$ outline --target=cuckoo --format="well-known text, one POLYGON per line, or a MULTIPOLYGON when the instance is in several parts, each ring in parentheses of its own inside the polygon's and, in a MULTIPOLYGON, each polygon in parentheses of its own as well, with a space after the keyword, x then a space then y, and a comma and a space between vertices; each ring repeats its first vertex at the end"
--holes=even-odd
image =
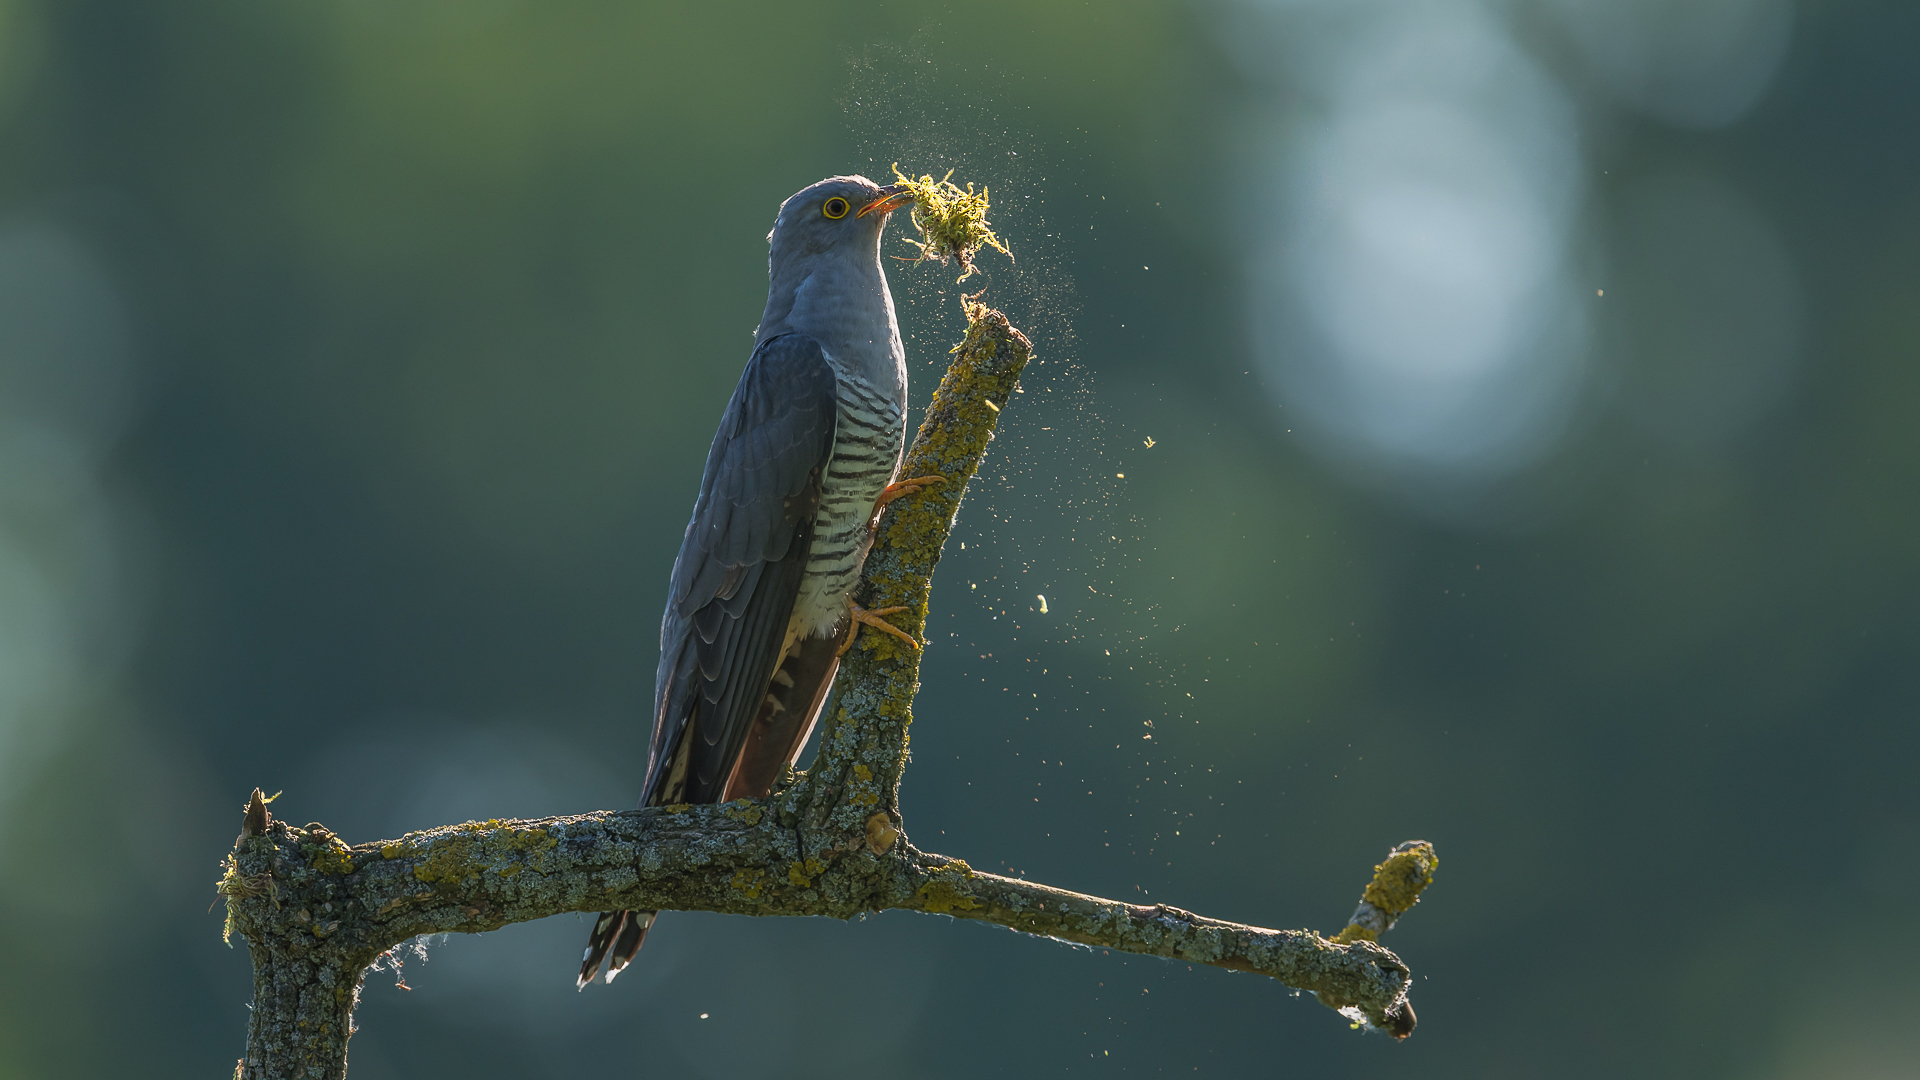
MULTIPOLYGON (((903 452, 907 384, 904 353, 878 247, 889 213, 912 201, 909 190, 847 175, 817 182, 783 201, 769 237, 769 293, 752 352, 712 442, 696 502, 672 571, 662 623, 651 741, 641 806, 715 802, 766 795, 803 747, 829 692, 841 657, 863 624, 914 642, 883 618, 899 609, 862 610, 851 598, 885 503, 941 479, 924 476, 893 483, 903 452)), ((657 912, 625 911, 600 914, 591 934, 577 981, 582 989, 605 965, 608 982, 632 962, 657 912)))

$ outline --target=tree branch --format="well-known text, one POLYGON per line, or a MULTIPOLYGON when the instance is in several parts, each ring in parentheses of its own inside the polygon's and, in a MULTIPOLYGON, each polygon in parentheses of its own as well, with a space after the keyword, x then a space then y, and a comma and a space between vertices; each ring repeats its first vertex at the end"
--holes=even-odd
MULTIPOLYGON (((1137 906, 976 871, 960 860, 921 852, 905 839, 898 800, 921 652, 870 630, 843 662, 815 766, 769 799, 449 826, 351 847, 318 823, 298 829, 273 818, 256 790, 218 890, 228 901, 229 925, 248 941, 256 977, 243 1078, 344 1078, 353 1010, 366 969, 389 950, 423 933, 481 932, 554 914, 626 909, 695 910, 752 915, 854 916, 895 907, 976 920, 1075 943, 1263 974, 1312 993, 1356 1020, 1404 1038, 1414 1027, 1407 966, 1364 934, 1333 941, 1307 930, 1275 931, 1209 919, 1163 905, 1137 906)), ((969 329, 907 456, 903 476, 942 475, 945 483, 893 504, 868 559, 862 587, 866 604, 909 608, 896 622, 923 643, 931 576, 962 499, 1032 349, 999 312, 969 302, 969 329)), ((1382 880, 1406 878, 1403 862, 1381 865, 1362 905, 1383 912, 1373 936, 1413 903, 1432 870, 1408 891, 1379 892, 1382 880)))

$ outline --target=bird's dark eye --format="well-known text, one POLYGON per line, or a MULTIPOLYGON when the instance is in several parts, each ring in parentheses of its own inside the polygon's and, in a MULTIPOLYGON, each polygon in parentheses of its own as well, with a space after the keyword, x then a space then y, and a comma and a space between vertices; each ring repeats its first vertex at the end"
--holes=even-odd
POLYGON ((823 213, 827 218, 837 220, 846 216, 850 209, 850 203, 845 199, 837 196, 827 199, 823 205, 823 213))

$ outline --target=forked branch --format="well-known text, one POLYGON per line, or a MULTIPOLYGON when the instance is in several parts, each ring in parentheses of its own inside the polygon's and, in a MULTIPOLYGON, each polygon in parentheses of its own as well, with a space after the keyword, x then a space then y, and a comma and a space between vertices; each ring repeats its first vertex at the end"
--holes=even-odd
MULTIPOLYGON (((352 847, 318 824, 297 828, 273 819, 257 790, 219 888, 255 963, 255 984, 243 1078, 343 1078, 353 1010, 366 969, 385 952, 421 934, 482 931, 562 913, 628 909, 695 910, 751 915, 853 916, 895 908, 949 915, 1091 946, 1258 973, 1312 993, 1357 1021, 1404 1038, 1414 1027, 1407 966, 1372 939, 1415 900, 1432 872, 1431 846, 1412 864, 1398 854, 1379 867, 1353 926, 1333 940, 1307 930, 1279 931, 1216 921, 1163 905, 1138 906, 972 870, 960 860, 918 851, 906 838, 897 801, 921 653, 882 633, 866 631, 843 663, 815 765, 769 799, 448 826, 352 847)), ((902 475, 946 478, 890 507, 866 565, 861 601, 871 607, 905 607, 893 620, 923 645, 931 576, 958 510, 1032 350, 1001 313, 969 302, 969 328, 910 448, 902 475)))

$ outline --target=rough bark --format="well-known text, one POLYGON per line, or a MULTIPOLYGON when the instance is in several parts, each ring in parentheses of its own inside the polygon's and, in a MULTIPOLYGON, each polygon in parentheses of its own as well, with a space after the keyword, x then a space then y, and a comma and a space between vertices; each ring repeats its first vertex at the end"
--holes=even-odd
MULTIPOLYGON (((219 888, 228 901, 230 925, 249 943, 256 983, 241 1077, 328 1080, 344 1077, 353 1010, 366 969, 385 952, 421 934, 485 931, 554 914, 626 909, 697 910, 749 915, 855 916, 896 907, 980 921, 1075 943, 1263 974, 1305 990, 1358 1021, 1403 1038, 1413 1030, 1407 966, 1372 940, 1334 941, 1307 930, 1277 931, 1213 920, 1163 905, 1138 906, 975 871, 959 860, 918 851, 905 837, 897 798, 921 653, 882 633, 864 630, 841 670, 816 764, 768 799, 448 826, 352 847, 316 823, 301 829, 272 819, 257 790, 219 888)), ((862 600, 870 607, 906 606, 893 621, 923 643, 930 579, 970 478, 978 468, 1032 348, 1000 313, 970 304, 968 331, 908 454, 902 476, 943 475, 947 482, 895 503, 884 520, 865 570, 862 600)))

